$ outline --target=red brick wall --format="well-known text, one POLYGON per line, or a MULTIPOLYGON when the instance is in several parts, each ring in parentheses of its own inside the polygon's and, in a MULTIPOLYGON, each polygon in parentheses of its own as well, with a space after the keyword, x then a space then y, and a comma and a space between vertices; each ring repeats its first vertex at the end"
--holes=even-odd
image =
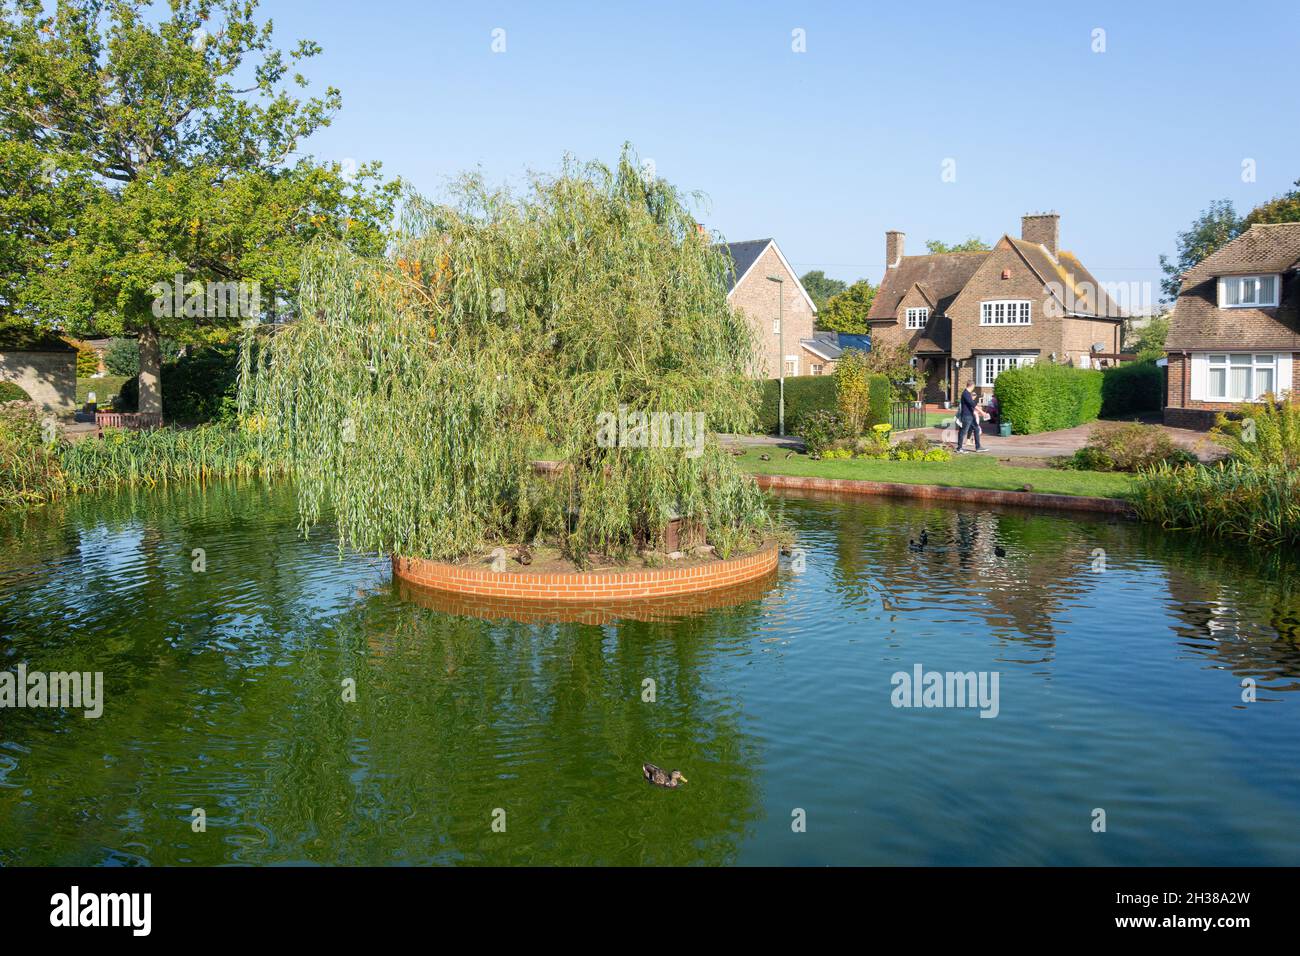
POLYGON ((799 340, 813 338, 815 314, 800 290, 797 277, 784 268, 774 246, 769 245, 741 283, 732 291, 731 300, 733 307, 744 314, 755 334, 760 365, 757 375, 764 378, 779 378, 782 354, 796 356, 796 363, 793 375, 810 375, 810 355, 801 348, 799 340), (783 290, 784 354, 778 346, 778 336, 772 332, 773 321, 778 318, 779 296, 783 290), (769 275, 778 275, 786 281, 781 285, 767 280, 769 275))
POLYGON ((472 567, 414 558, 393 557, 393 573, 397 577, 425 587, 481 596, 560 602, 601 601, 674 596, 740 584, 771 573, 777 567, 778 555, 775 545, 768 545, 751 555, 680 568, 669 567, 628 572, 583 572, 548 574, 540 573, 494 572, 485 567, 472 567))

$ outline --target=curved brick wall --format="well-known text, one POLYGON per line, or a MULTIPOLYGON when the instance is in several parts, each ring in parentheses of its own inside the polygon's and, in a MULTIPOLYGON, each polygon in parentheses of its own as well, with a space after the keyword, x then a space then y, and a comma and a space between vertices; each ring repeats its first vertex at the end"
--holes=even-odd
POLYGON ((777 567, 778 551, 773 543, 747 556, 680 568, 669 567, 634 571, 551 573, 494 572, 485 566, 466 566, 413 558, 393 556, 393 572, 395 577, 420 586, 458 594, 518 601, 566 603, 628 601, 676 597, 738 585, 771 575, 777 567))

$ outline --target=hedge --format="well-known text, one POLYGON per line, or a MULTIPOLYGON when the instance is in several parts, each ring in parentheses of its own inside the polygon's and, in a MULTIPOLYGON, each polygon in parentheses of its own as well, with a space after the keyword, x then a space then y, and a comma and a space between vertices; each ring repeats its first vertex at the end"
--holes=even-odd
MULTIPOLYGON (((817 411, 838 411, 838 400, 834 377, 830 375, 789 377, 785 378, 785 420, 787 433, 798 434, 799 423, 804 415, 817 411)), ((869 380, 870 425, 890 421, 890 381, 883 374, 870 374, 869 380)), ((778 405, 779 379, 763 381, 760 413, 760 429, 769 435, 778 432, 778 405)))
MULTIPOLYGON (((834 411, 838 408, 834 378, 830 375, 789 377, 785 378, 785 421, 787 433, 794 431, 796 424, 803 415, 818 410, 834 411)), ((778 431, 778 408, 779 380, 772 379, 763 381, 760 413, 760 429, 767 433, 774 434, 778 431)))
POLYGON ((1103 372, 1096 370, 1082 369, 1051 363, 1015 367, 999 374, 993 389, 999 403, 1001 421, 1010 422, 1015 434, 1030 434, 1072 427, 1098 419, 1102 405, 1103 372))
POLYGON ((1164 370, 1157 366, 1154 359, 1127 363, 1105 370, 1102 388, 1102 415, 1108 417, 1124 416, 1149 411, 1158 411, 1164 406, 1165 394, 1165 383, 1164 370))

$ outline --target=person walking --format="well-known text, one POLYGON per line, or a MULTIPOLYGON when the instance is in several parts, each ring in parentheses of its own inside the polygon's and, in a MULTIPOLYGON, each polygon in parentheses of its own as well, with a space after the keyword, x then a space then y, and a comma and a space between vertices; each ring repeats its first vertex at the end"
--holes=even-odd
POLYGON ((960 397, 959 430, 957 445, 957 452, 962 454, 966 451, 964 445, 967 434, 974 433, 975 452, 982 451, 980 430, 978 424, 979 410, 973 392, 971 383, 967 383, 960 397))

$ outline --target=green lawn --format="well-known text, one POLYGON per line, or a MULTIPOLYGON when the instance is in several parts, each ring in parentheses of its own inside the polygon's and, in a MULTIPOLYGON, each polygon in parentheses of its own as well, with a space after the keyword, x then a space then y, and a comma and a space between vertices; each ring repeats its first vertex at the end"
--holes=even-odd
POLYGON ((958 455, 949 462, 915 462, 860 459, 827 461, 813 461, 801 453, 786 458, 787 451, 782 449, 749 449, 738 460, 743 469, 756 474, 773 474, 989 489, 1016 490, 1029 483, 1035 492, 1105 497, 1126 497, 1132 488, 1133 476, 1127 474, 1091 472, 1015 466, 1003 464, 989 452, 958 455), (761 461, 760 454, 770 454, 771 461, 761 461))
POLYGON ((101 378, 77 378, 77 403, 79 407, 87 401, 88 393, 93 390, 96 394, 98 407, 102 409, 106 407, 111 399, 117 395, 122 383, 126 381, 129 376, 117 376, 108 374, 101 378))

